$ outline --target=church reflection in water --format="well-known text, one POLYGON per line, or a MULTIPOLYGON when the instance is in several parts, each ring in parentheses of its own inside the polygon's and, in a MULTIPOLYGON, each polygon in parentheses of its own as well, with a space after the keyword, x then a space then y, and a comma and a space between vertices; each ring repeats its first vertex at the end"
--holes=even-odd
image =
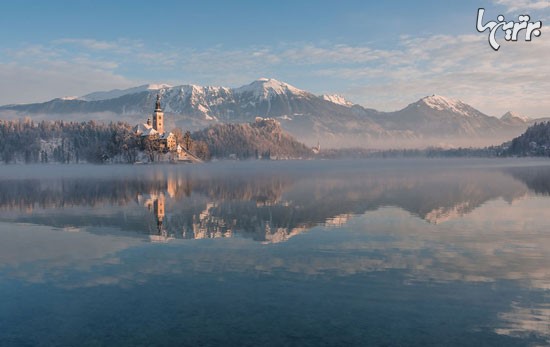
MULTIPOLYGON (((69 289, 66 294, 92 292, 86 298, 100 297, 95 290, 134 287, 142 289, 154 312, 159 312, 158 296, 150 297, 151 289, 188 295, 201 300, 175 300, 188 306, 175 307, 183 314, 201 311, 205 294, 212 303, 235 303, 226 316, 232 319, 238 310, 267 298, 265 312, 286 302, 289 313, 296 308, 296 298, 311 299, 312 307, 323 307, 327 287, 340 301, 343 314, 358 313, 350 322, 350 326, 373 317, 395 322, 401 319, 405 327, 420 317, 430 324, 436 316, 442 321, 433 329, 457 327, 459 337, 466 331, 476 331, 465 344, 480 340, 477 332, 481 328, 500 336, 534 337, 543 343, 549 341, 548 326, 549 251, 550 165, 525 165, 521 160, 506 168, 501 160, 481 165, 452 161, 397 164, 393 161, 282 163, 247 163, 193 166, 112 167, 116 175, 102 167, 85 167, 81 177, 53 172, 47 177, 0 179, 0 222, 4 227, 0 251, 0 269, 17 280, 17 285, 6 285, 16 289, 34 288, 19 299, 17 309, 31 297, 44 294, 44 302, 52 300, 48 293, 54 285, 69 289), (265 283, 267 289, 280 282, 283 295, 275 298, 258 289, 257 283, 265 283), (246 279, 243 285, 225 287, 228 282, 246 279), (34 286, 19 286, 20 279, 31 282, 34 286), (47 283, 46 290, 36 290, 38 283, 47 283), (421 306, 402 306, 420 301, 421 306), (187 242, 180 239, 211 239, 187 242), (373 307, 381 309, 373 316, 373 307)), ((123 295, 114 292, 113 317, 120 317, 117 305, 123 295)), ((173 295, 162 309, 168 313, 174 306, 173 295)), ((132 298, 128 311, 135 317, 136 300, 132 298)), ((106 302, 90 301, 91 312, 106 302)), ((329 313, 322 322, 322 328, 335 317, 329 313)), ((59 295, 60 306, 66 307, 66 295, 59 295)), ((36 308, 30 307, 30 317, 36 317, 36 308)))
MULTIPOLYGON (((167 242, 177 238, 190 239, 227 238, 235 236, 234 230, 238 230, 238 234, 244 234, 244 236, 252 236, 257 240, 267 243, 275 243, 285 241, 292 237, 308 230, 310 226, 288 228, 278 226, 271 220, 261 220, 259 216, 253 216, 249 222, 242 220, 250 215, 243 216, 238 224, 238 219, 225 216, 227 202, 206 202, 203 210, 192 214, 190 219, 191 223, 180 225, 176 222, 182 218, 176 211, 171 212, 169 217, 176 216, 172 219, 166 217, 166 207, 167 200, 177 206, 173 194, 161 192, 153 194, 138 194, 138 203, 145 207, 154 217, 154 227, 149 227, 149 237, 152 242, 167 242), (249 226, 243 229, 240 224, 245 224, 249 226), (251 225, 254 221, 257 225, 251 225)), ((256 209, 269 209, 276 206, 277 202, 256 202, 256 209)), ((329 224, 341 223, 342 217, 329 218, 329 224)), ((287 203, 282 206, 289 208, 287 203)))
POLYGON ((148 225, 149 239, 154 242, 167 242, 177 238, 188 239, 225 238, 237 236, 250 238, 265 243, 283 242, 316 226, 339 227, 344 225, 354 216, 386 206, 398 207, 432 224, 437 224, 459 218, 470 213, 488 201, 498 199, 512 202, 529 194, 547 194, 550 190, 545 184, 545 179, 550 171, 547 167, 533 167, 498 170, 457 170, 410 175, 406 173, 393 173, 385 175, 365 176, 358 174, 342 180, 325 174, 310 178, 269 176, 253 177, 237 180, 218 178, 206 180, 176 175, 158 176, 147 193, 138 192, 137 202, 148 210, 155 220, 148 225))
POLYGON ((50 179, 5 179, 0 182, 0 217, 14 222, 29 222, 60 227, 108 226, 135 233, 147 234, 152 242, 167 242, 174 239, 194 239, 242 237, 265 243, 283 242, 316 226, 338 227, 344 225, 354 216, 389 206, 401 209, 431 224, 436 224, 460 218, 471 213, 488 201, 500 199, 510 203, 529 195, 549 195, 549 166, 501 167, 476 167, 395 168, 390 166, 383 170, 377 168, 324 170, 287 170, 282 174, 258 167, 227 172, 221 170, 189 171, 178 168, 146 168, 136 173, 100 179, 56 176, 50 179))
POLYGON ((163 192, 158 194, 138 195, 138 202, 147 208, 147 209, 154 214, 156 221, 156 229, 152 230, 149 237, 152 242, 166 242, 171 240, 175 238, 173 235, 169 235, 166 229, 163 224, 165 216, 165 196, 163 192))

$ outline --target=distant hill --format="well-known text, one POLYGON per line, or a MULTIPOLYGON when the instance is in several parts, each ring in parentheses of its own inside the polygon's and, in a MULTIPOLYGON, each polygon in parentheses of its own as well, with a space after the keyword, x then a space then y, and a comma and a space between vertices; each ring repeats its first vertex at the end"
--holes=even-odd
POLYGON ((521 135, 515 138, 509 143, 502 145, 508 149, 506 149, 506 153, 510 155, 529 156, 550 156, 550 121, 546 122, 537 123, 531 126, 521 135))
POLYGON ((280 123, 273 119, 256 118, 255 122, 242 124, 216 124, 192 134, 193 140, 204 141, 207 145, 212 157, 223 158, 248 159, 246 158, 279 159, 307 158, 313 156, 313 151, 304 144, 299 142, 281 128, 280 123))
POLYGON ((189 85, 172 86, 164 85, 145 85, 128 89, 93 93, 77 98, 61 98, 42 103, 0 106, 0 118, 29 117, 36 121, 43 119, 70 119, 74 121, 100 120, 105 121, 123 121, 133 124, 144 122, 152 111, 157 92, 161 95, 168 128, 178 127, 195 131, 212 125, 224 123, 252 123, 256 117, 273 118, 280 122, 282 128, 302 142, 313 145, 319 141, 323 147, 404 148, 414 148, 430 146, 452 147, 461 146, 483 146, 499 144, 522 133, 533 121, 511 113, 501 118, 489 116, 462 101, 437 95, 427 96, 396 112, 382 112, 353 103, 337 95, 317 95, 272 78, 261 78, 239 88, 189 85))

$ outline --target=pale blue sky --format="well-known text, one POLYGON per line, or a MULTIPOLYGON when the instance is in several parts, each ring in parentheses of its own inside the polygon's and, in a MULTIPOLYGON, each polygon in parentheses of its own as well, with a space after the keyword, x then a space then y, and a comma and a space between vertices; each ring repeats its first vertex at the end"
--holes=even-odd
POLYGON ((318 94, 338 93, 359 104, 384 110, 398 109, 423 96, 435 93, 461 99, 489 114, 499 116, 509 109, 534 117, 549 116, 550 69, 546 59, 550 54, 550 33, 546 33, 544 23, 550 12, 549 0, 413 1, 212 1, 36 1, 7 1, 0 6, 0 104, 42 101, 61 96, 82 95, 94 91, 130 87, 147 83, 187 84, 239 86, 260 77, 272 77, 318 94), (494 20, 499 13, 513 20, 519 14, 530 14, 533 20, 543 20, 542 36, 529 43, 502 42, 503 48, 496 53, 487 45, 487 33, 481 34, 474 29, 478 7, 486 8, 487 20, 494 20))

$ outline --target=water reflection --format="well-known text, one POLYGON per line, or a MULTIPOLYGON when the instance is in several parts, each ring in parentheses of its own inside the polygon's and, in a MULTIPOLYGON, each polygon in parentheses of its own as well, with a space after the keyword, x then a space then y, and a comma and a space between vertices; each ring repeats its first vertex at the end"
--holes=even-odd
MULTIPOLYGON (((254 320, 241 322, 248 329, 257 329, 258 312, 269 312, 279 306, 302 317, 315 311, 320 320, 343 322, 338 327, 346 337, 358 332, 347 316, 354 322, 367 321, 372 314, 408 328, 412 320, 436 337, 429 344, 451 335, 462 343, 485 341, 489 344, 522 345, 527 339, 540 345, 549 342, 550 238, 549 165, 479 165, 475 163, 435 162, 395 164, 391 161, 382 163, 312 163, 275 163, 260 167, 245 163, 241 166, 215 165, 202 168, 160 167, 130 168, 109 177, 96 172, 55 176, 15 178, 7 174, 0 182, 0 277, 8 283, 17 280, 60 290, 61 302, 71 291, 108 293, 111 287, 140 297, 139 303, 153 311, 171 312, 172 306, 183 312, 205 311, 213 316, 254 316, 254 320), (196 299, 188 301, 150 300, 150 286, 172 298, 183 294, 196 299), (335 302, 332 310, 319 297, 335 302), (199 305, 216 301, 209 310, 199 305), (310 311, 298 308, 295 298, 310 311), (197 242, 178 239, 203 239, 197 242)), ((291 320, 286 312, 280 316, 281 330, 298 333, 309 327, 301 320, 291 320)), ((191 326, 203 325, 206 314, 197 322, 190 315, 179 319, 191 326)), ((163 323, 179 321, 172 315, 158 313, 163 323)), ((120 308, 131 312, 135 302, 131 300, 120 308)), ((0 284, 0 294, 16 295, 0 284)), ((0 302, 0 323, 4 324, 2 312, 8 312, 0 302)), ((388 328, 369 321, 379 332, 388 328)), ((403 340, 405 345, 416 340, 416 336, 403 340)), ((233 317, 219 326, 231 326, 233 317)))
POLYGON ((543 304, 532 303, 530 307, 520 307, 521 303, 514 302, 511 306, 510 311, 504 312, 499 314, 499 318, 503 321, 503 326, 495 329, 498 334, 521 337, 532 335, 544 336, 549 339, 546 342, 550 343, 550 303, 541 303, 543 304))
POLYGON ((29 222, 59 227, 108 226, 151 234, 153 242, 178 238, 215 238, 241 236, 268 243, 284 241, 317 225, 343 226, 350 217, 387 206, 398 207, 433 224, 449 221, 467 215, 488 201, 502 199, 510 203, 530 194, 549 194, 548 177, 550 171, 547 166, 509 168, 436 168, 363 168, 341 171, 329 168, 313 173, 298 170, 279 173, 270 171, 236 170, 229 172, 204 172, 152 169, 124 176, 83 180, 77 177, 65 177, 42 179, 5 179, 0 182, 0 218, 12 221, 29 222), (138 206, 147 210, 150 214, 141 213, 138 206))

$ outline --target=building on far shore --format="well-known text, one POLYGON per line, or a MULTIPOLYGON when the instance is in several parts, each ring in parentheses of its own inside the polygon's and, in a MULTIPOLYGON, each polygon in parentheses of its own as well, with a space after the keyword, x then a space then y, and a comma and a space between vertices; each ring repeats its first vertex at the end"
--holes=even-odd
POLYGON ((175 136, 173 133, 164 131, 164 114, 160 104, 160 94, 157 93, 156 106, 152 116, 153 120, 148 118, 146 123, 139 124, 134 128, 134 132, 139 136, 151 138, 159 142, 159 148, 163 151, 168 152, 174 152, 177 148, 177 144, 175 136))
POLYGON ((148 118, 146 123, 139 124, 134 127, 135 134, 144 138, 147 138, 158 143, 157 149, 159 153, 159 161, 198 163, 202 162, 202 160, 188 150, 184 149, 182 145, 177 143, 176 137, 173 133, 164 131, 164 114, 160 104, 160 95, 157 93, 156 104, 152 117, 152 120, 148 118))

